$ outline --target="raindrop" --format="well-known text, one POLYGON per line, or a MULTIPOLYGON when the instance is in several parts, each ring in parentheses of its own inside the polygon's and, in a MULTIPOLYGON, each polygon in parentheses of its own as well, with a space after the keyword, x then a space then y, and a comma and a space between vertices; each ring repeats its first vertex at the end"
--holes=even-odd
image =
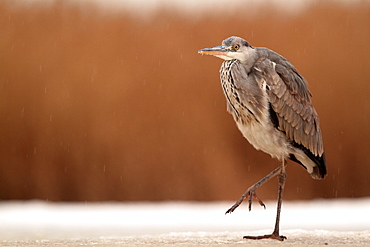
POLYGON ((298 187, 296 189, 297 194, 300 194, 302 192, 302 188, 298 187))
POLYGON ((20 114, 20 117, 24 117, 25 112, 25 108, 23 107, 20 114))

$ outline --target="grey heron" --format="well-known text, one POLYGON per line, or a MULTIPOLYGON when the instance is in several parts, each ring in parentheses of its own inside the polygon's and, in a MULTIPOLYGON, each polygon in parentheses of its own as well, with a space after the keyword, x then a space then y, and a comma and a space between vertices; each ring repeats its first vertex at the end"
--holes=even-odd
POLYGON ((243 135, 257 150, 261 150, 282 162, 281 165, 247 190, 242 196, 226 213, 231 213, 247 198, 249 202, 249 210, 251 210, 252 199, 256 198, 261 206, 265 206, 261 199, 256 195, 256 189, 273 177, 278 175, 278 192, 277 211, 275 227, 272 234, 260 236, 243 236, 247 239, 259 239, 270 238, 282 241, 287 238, 279 233, 280 214, 282 202, 282 198, 286 177, 286 163, 288 159, 298 163, 315 179, 322 179, 327 174, 324 150, 318 116, 311 102, 311 94, 307 86, 307 82, 294 66, 285 58, 272 50, 260 47, 253 47, 245 39, 233 36, 223 40, 222 45, 199 50, 198 53, 215 56, 225 60, 220 69, 220 76, 222 88, 227 102, 227 110, 233 117, 239 129, 243 135))

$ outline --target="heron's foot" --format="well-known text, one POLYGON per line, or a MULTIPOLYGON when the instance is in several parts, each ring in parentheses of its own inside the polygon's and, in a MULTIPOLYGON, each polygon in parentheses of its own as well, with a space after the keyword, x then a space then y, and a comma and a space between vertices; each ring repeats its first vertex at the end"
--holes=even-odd
POLYGON ((273 239, 281 241, 285 241, 283 240, 287 239, 285 236, 273 233, 273 234, 264 235, 260 236, 244 236, 243 239, 250 239, 254 240, 267 239, 273 239))
POLYGON ((256 189, 252 187, 248 189, 246 193, 244 193, 240 199, 230 208, 227 210, 225 214, 230 213, 232 213, 248 196, 249 210, 251 212, 252 204, 253 197, 258 201, 260 205, 264 207, 266 210, 266 207, 262 200, 258 197, 256 193, 256 189))

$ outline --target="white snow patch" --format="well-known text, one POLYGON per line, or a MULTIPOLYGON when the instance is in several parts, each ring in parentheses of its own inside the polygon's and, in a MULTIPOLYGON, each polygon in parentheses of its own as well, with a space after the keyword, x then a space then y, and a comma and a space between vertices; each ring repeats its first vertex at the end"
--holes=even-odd
MULTIPOLYGON (((250 235, 271 233, 274 225, 276 209, 275 201, 266 203, 266 210, 254 204, 251 212, 248 212, 246 203, 241 205, 235 212, 225 216, 225 212, 234 202, 212 202, 208 203, 190 202, 132 203, 51 203, 40 201, 30 201, 0 202, 0 246, 6 246, 3 241, 17 241, 22 245, 30 241, 71 241, 75 239, 106 242, 112 241, 134 245, 139 242, 145 244, 149 238, 152 243, 161 242, 188 243, 184 240, 200 243, 236 243, 245 241, 241 237, 246 234, 250 235)), ((310 243, 311 237, 322 242, 335 240, 342 241, 345 245, 351 239, 350 243, 355 244, 356 239, 370 245, 370 198, 363 199, 347 199, 292 202, 283 202, 281 221, 281 233, 286 235, 290 239, 310 243)))

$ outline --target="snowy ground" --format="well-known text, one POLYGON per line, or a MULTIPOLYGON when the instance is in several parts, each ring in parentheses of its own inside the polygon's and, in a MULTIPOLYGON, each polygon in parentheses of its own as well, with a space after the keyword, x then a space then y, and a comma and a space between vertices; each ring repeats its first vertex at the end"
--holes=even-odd
POLYGON ((176 202, 154 203, 87 203, 83 204, 49 203, 39 201, 25 202, 0 202, 0 246, 149 246, 195 246, 199 245, 204 246, 226 245, 231 246, 243 246, 247 243, 251 246, 289 245, 294 246, 322 246, 326 245, 341 246, 370 246, 370 198, 349 200, 328 200, 297 202, 283 202, 281 225, 281 233, 289 238, 283 242, 271 240, 254 241, 241 239, 243 235, 258 235, 271 233, 275 219, 275 202, 266 203, 267 209, 260 208, 258 204, 254 204, 252 211, 248 212, 246 204, 242 204, 233 214, 225 215, 224 213, 233 202, 200 203, 176 202))

